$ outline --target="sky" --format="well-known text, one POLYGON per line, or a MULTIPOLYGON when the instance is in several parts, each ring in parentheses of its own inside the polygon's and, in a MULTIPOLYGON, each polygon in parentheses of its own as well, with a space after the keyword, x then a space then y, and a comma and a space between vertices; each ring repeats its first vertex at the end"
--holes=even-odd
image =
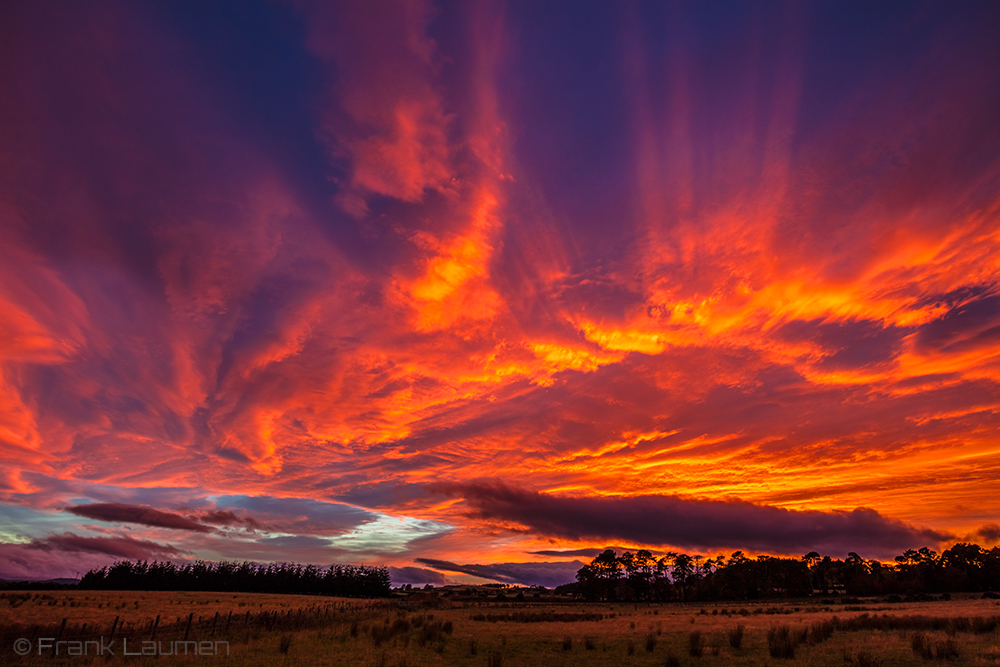
POLYGON ((483 580, 555 586, 606 547, 697 554, 847 555, 887 560, 907 549, 1000 539, 1000 233, 1000 5, 994 2, 782 2, 276 1, 51 3, 16 0, 0 8, 0 578, 72 577, 121 559, 385 564, 397 585, 483 580))

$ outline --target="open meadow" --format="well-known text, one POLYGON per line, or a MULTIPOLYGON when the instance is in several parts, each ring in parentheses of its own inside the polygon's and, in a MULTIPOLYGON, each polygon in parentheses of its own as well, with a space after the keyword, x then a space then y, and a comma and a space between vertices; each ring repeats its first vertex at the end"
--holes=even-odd
POLYGON ((650 666, 793 665, 888 667, 899 665, 1000 665, 1000 602, 971 595, 936 601, 889 603, 878 600, 797 600, 785 602, 690 604, 641 604, 538 601, 357 600, 311 596, 174 592, 10 591, 0 594, 0 665, 140 665, 151 659, 156 665, 313 666, 349 665, 388 667, 480 665, 484 667, 622 665, 650 666))

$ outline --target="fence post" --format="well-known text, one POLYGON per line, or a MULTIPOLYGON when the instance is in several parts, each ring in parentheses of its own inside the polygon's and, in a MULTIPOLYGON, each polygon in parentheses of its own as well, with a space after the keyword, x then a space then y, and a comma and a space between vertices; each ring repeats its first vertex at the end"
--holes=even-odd
POLYGON ((66 626, 67 622, 67 618, 63 618, 61 622, 60 628, 54 643, 53 648, 53 656, 55 656, 57 650, 58 644, 62 636, 66 626))
POLYGON ((116 615, 110 634, 109 642, 113 643, 116 631, 118 627, 120 617, 116 615))

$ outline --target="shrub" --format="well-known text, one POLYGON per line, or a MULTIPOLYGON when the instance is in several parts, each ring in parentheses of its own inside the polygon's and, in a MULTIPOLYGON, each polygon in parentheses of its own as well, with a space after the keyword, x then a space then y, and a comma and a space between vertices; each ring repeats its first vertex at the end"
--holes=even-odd
POLYGON ((426 622, 422 627, 418 639, 418 644, 422 647, 429 643, 443 641, 443 631, 441 622, 426 622))
POLYGON ((814 623, 808 627, 805 640, 811 645, 816 645, 830 638, 834 632, 835 628, 835 624, 831 619, 814 623))
POLYGON ((734 649, 741 649, 745 631, 745 627, 743 624, 739 624, 734 628, 728 631, 728 639, 730 647, 734 649))
POLYGON ((946 627, 946 631, 948 635, 953 636, 958 632, 969 632, 972 627, 972 623, 968 617, 957 617, 950 619, 946 627))
POLYGON ((664 667, 680 667, 680 661, 678 657, 670 653, 666 658, 664 663, 664 667))
POLYGON ((867 652, 869 651, 862 650, 855 655, 854 664, 858 667, 881 667, 883 660, 874 654, 867 652))
POLYGON ((959 656, 958 646, 954 639, 950 638, 937 642, 934 647, 934 657, 941 660, 946 660, 957 659, 959 656))
POLYGON ((693 657, 702 657, 704 648, 703 639, 701 631, 693 631, 689 633, 689 655, 693 657))
POLYGON ((987 634, 993 632, 1000 624, 1000 617, 995 616, 986 618, 980 617, 976 617, 972 619, 972 623, 971 632, 978 634, 987 634))
MULTIPOLYGON (((575 613, 571 612, 564 613, 554 612, 511 612, 499 614, 472 614, 469 619, 476 621, 529 623, 538 622, 577 622, 600 621, 605 617, 600 613, 588 612, 575 613)), ((609 614, 607 618, 614 618, 615 614, 609 614)))
POLYGON ((882 659, 876 655, 864 649, 853 655, 849 650, 845 649, 843 655, 845 663, 859 667, 881 667, 883 663, 882 659))
POLYGON ((790 659, 794 658, 796 645, 796 640, 792 633, 791 628, 787 625, 771 627, 767 634, 769 654, 773 658, 781 658, 790 659))
POLYGON ((914 634, 911 640, 911 648, 915 654, 924 659, 930 659, 933 655, 929 639, 925 633, 919 632, 914 634))
POLYGON ((596 644, 594 638, 590 636, 584 636, 584 645, 586 650, 595 650, 596 644))
POLYGON ((488 667, 502 667, 503 663, 503 654, 498 651, 492 651, 488 658, 488 667))
POLYGON ((400 634, 407 633, 410 629, 410 622, 405 618, 397 617, 391 626, 388 623, 388 617, 385 625, 373 625, 371 629, 371 634, 374 645, 379 646, 385 641, 400 634))

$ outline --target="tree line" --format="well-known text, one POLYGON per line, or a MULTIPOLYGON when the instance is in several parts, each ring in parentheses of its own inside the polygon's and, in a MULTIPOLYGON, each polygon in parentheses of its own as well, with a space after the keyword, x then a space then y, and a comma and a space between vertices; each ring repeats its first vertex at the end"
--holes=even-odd
POLYGON ((77 588, 95 590, 200 591, 306 594, 368 598, 389 596, 391 589, 390 575, 386 567, 343 565, 320 566, 291 563, 270 564, 224 561, 214 562, 198 561, 179 565, 171 562, 119 561, 110 566, 89 571, 81 579, 77 588))
POLYGON ((811 552, 799 558, 785 558, 762 555, 751 558, 738 551, 729 556, 706 557, 673 552, 657 558, 648 550, 619 554, 609 548, 577 572, 577 583, 560 588, 592 600, 629 600, 683 601, 803 596, 813 594, 864 596, 881 595, 913 596, 966 591, 988 592, 1000 589, 1000 546, 987 550, 975 544, 957 543, 940 554, 928 548, 906 551, 889 563, 865 559, 852 551, 843 561, 811 552))

